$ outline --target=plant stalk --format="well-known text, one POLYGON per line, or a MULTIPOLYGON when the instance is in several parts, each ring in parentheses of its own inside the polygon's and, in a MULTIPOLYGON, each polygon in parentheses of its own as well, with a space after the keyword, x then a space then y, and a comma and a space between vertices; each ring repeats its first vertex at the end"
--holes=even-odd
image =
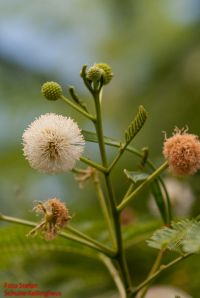
POLYGON ((86 158, 82 156, 81 158, 80 156, 80 161, 90 166, 91 166, 96 169, 100 171, 101 172, 106 173, 107 171, 107 169, 103 166, 98 164, 93 161, 86 158))
POLYGON ((133 298, 139 291, 150 283, 162 273, 162 272, 167 270, 176 264, 188 257, 194 254, 190 253, 188 253, 184 255, 177 258, 166 265, 161 265, 159 270, 157 270, 154 274, 149 277, 144 281, 132 290, 131 294, 130 294, 129 298, 133 298))
POLYGON ((96 173, 96 177, 94 179, 94 185, 96 189, 97 194, 99 199, 100 204, 104 217, 108 227, 109 233, 111 238, 112 246, 116 249, 115 237, 115 233, 114 233, 112 221, 110 219, 110 213, 107 207, 106 200, 101 186, 99 178, 96 173))
MULTIPOLYGON (((115 201, 111 182, 110 177, 110 173, 108 170, 104 175, 106 185, 108 193, 109 198, 109 202, 107 202, 107 206, 111 211, 111 213, 114 225, 115 239, 117 250, 116 260, 118 263, 121 273, 121 275, 123 282, 127 298, 130 291, 131 284, 128 270, 123 248, 122 240, 122 236, 120 222, 120 218, 118 213, 117 210, 115 201)), ((99 146, 101 155, 102 163, 105 168, 107 168, 107 160, 104 141, 103 132, 100 102, 101 102, 100 97, 98 92, 96 93, 94 92, 93 96, 94 98, 96 110, 96 118, 97 120, 95 126, 99 143, 99 146)))
POLYGON ((61 96, 60 98, 66 103, 74 109, 80 113, 84 116, 86 117, 95 123, 96 121, 96 120, 95 116, 92 115, 86 111, 82 108, 78 106, 78 105, 74 103, 69 99, 62 95, 61 96))
POLYGON ((151 182, 157 178, 168 166, 167 160, 156 170, 149 176, 148 177, 145 181, 140 184, 131 194, 124 198, 124 200, 118 205, 117 209, 119 212, 123 210, 126 206, 126 205, 130 203, 131 200, 143 190, 145 186, 146 186, 151 182))
MULTIPOLYGON (((82 233, 77 231, 77 229, 75 234, 77 235, 78 234, 78 237, 64 232, 59 232, 58 235, 67 239, 70 240, 74 241, 80 244, 82 244, 93 249, 106 255, 111 258, 115 257, 115 253, 111 250, 100 243, 87 236, 82 233)), ((33 222, 21 219, 8 216, 7 216, 0 214, 0 220, 10 222, 19 224, 27 226, 35 227, 39 224, 33 222)), ((75 232, 75 228, 74 230, 72 227, 71 230, 72 233, 72 228, 73 230, 73 232, 75 232)))
MULTIPOLYGON (((164 250, 161 249, 158 254, 154 263, 148 275, 148 278, 152 276, 155 273, 159 266, 161 262, 163 256, 164 250)), ((150 283, 145 287, 144 287, 140 294, 139 298, 145 298, 145 296, 149 288, 150 283)))

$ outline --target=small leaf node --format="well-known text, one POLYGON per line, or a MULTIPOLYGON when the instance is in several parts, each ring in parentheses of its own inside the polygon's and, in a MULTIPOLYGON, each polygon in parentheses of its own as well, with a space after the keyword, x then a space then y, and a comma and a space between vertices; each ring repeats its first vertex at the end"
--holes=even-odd
POLYGON ((76 104, 77 104, 87 112, 88 112, 86 105, 83 101, 80 100, 76 92, 75 91, 74 87, 72 86, 69 87, 69 92, 72 98, 76 104))

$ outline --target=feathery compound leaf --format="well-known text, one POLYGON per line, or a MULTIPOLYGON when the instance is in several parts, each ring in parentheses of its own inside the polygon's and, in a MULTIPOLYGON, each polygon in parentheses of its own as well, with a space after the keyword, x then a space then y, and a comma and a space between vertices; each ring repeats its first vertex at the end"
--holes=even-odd
MULTIPOLYGON (((173 222, 171 228, 165 227, 161 229, 156 231, 151 238, 151 239, 147 241, 148 245, 151 247, 159 249, 167 249, 181 253, 187 252, 191 252, 188 248, 189 239, 192 239, 195 229, 198 225, 198 229, 200 232, 200 226, 198 222, 194 220, 190 220, 186 219, 178 222, 173 222)), ((197 242, 199 241, 199 247, 200 245, 200 236, 197 242)))
POLYGON ((186 239, 184 240, 183 241, 183 250, 188 253, 199 253, 200 251, 200 222, 196 222, 191 228, 188 234, 186 239))
POLYGON ((143 106, 139 106, 139 110, 135 118, 134 119, 130 124, 125 132, 125 137, 126 143, 130 143, 137 134, 140 131, 144 124, 147 118, 147 113, 143 106))

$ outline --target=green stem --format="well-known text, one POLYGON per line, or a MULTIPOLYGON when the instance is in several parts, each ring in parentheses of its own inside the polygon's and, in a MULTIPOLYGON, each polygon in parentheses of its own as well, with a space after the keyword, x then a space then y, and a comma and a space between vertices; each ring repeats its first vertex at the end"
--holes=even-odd
POLYGON ((124 281, 125 288, 127 292, 128 294, 130 290, 131 283, 130 279, 127 265, 124 253, 123 245, 122 240, 122 235, 120 221, 120 217, 118 212, 117 211, 116 205, 114 199, 113 191, 109 175, 105 175, 106 184, 108 191, 109 196, 111 204, 112 215, 114 223, 115 230, 115 234, 117 246, 117 260, 118 260, 121 271, 122 277, 124 281))
POLYGON ((95 123, 96 121, 96 120, 95 116, 92 115, 84 110, 84 109, 80 107, 76 104, 71 101, 69 101, 71 100, 62 95, 60 98, 66 103, 74 109, 76 110, 84 116, 86 117, 95 123))
POLYGON ((122 155, 126 149, 126 146, 127 148, 128 144, 121 144, 120 148, 116 156, 110 165, 108 169, 108 172, 112 172, 111 171, 114 167, 122 155))
POLYGON ((114 257, 115 256, 115 252, 104 245, 98 241, 97 241, 94 239, 83 233, 76 229, 71 226, 67 225, 69 226, 66 226, 66 229, 70 232, 89 242, 95 244, 93 245, 97 246, 103 250, 101 251, 107 251, 110 255, 110 256, 114 257))
POLYGON ((88 165, 93 167, 94 168, 95 168, 101 172, 106 173, 107 171, 107 169, 103 166, 94 162, 94 161, 88 159, 82 156, 81 158, 80 156, 80 161, 88 165))
POLYGON ((132 183, 131 183, 124 196, 122 200, 122 201, 131 193, 134 188, 134 184, 132 183))
POLYGON ((146 185, 147 185, 154 180, 168 167, 168 163, 166 162, 165 162, 155 171, 150 175, 149 175, 147 179, 142 183, 128 196, 118 205, 117 209, 119 212, 125 208, 127 204, 129 204, 131 200, 143 190, 146 185))
POLYGON ((123 283, 120 275, 119 274, 119 273, 111 260, 104 255, 100 254, 99 256, 100 258, 103 262, 109 271, 117 287, 120 294, 120 298, 126 298, 126 291, 125 291, 123 283))
POLYGON ((133 298, 142 288, 146 286, 150 283, 156 278, 164 271, 168 270, 168 269, 181 261, 186 258, 194 254, 190 253, 188 253, 183 256, 181 256, 177 258, 171 262, 166 265, 161 265, 159 270, 157 270, 154 274, 149 277, 144 281, 132 290, 131 294, 130 294, 129 298, 133 298))
MULTIPOLYGON (((163 256, 164 250, 161 249, 158 254, 154 263, 148 275, 148 278, 152 276, 155 273, 159 266, 161 262, 163 256)), ((140 298, 145 298, 145 296, 148 290, 150 283, 145 287, 144 287, 139 297, 140 298)))
POLYGON ((94 182, 94 183, 99 200, 100 204, 105 220, 107 224, 108 228, 112 243, 113 247, 115 247, 115 234, 114 234, 112 221, 110 219, 110 213, 107 207, 106 200, 105 195, 104 197, 103 191, 100 184, 99 178, 96 175, 94 182))
MULTIPOLYGON (((117 249, 117 254, 116 259, 118 263, 121 273, 122 278, 126 292, 127 296, 130 291, 131 284, 128 271, 127 264, 125 259, 122 241, 122 236, 120 222, 120 217, 117 211, 116 205, 113 192, 111 181, 109 176, 110 172, 109 171, 105 173, 104 174, 105 180, 108 193, 109 197, 109 202, 108 208, 110 208, 113 221, 114 225, 115 236, 115 240, 117 249)), ((105 168, 107 168, 107 160, 105 148, 105 147, 102 124, 101 112, 100 101, 99 93, 93 93, 94 101, 95 101, 96 113, 97 121, 95 124, 99 145, 101 155, 102 163, 105 168)))
POLYGON ((106 168, 107 168, 107 160, 105 147, 103 133, 102 120, 101 111, 100 100, 99 93, 94 93, 95 106, 96 110, 97 120, 95 124, 95 126, 99 143, 100 152, 103 166, 106 168))
MULTIPOLYGON (((87 240, 83 238, 77 237, 73 235, 68 234, 64 232, 59 232, 58 235, 67 239, 70 240, 74 241, 80 244, 82 244, 93 249, 106 255, 111 258, 115 257, 115 253, 108 248, 100 244, 93 240, 92 241, 91 243, 90 239, 91 240, 89 237, 88 240, 87 240)), ((29 221, 4 215, 0 214, 0 220, 10 222, 19 224, 27 226, 36 227, 37 225, 38 224, 30 221, 29 221)), ((80 234, 79 235, 80 237, 80 234)))
MULTIPOLYGON (((168 214, 169 222, 171 222, 171 217, 172 219, 171 212, 171 208, 169 196, 167 190, 163 181, 161 177, 158 177, 158 180, 162 186, 165 193, 168 207, 168 214)), ((124 146, 124 143, 119 142, 113 139, 107 138, 109 137, 104 137, 104 143, 109 146, 117 148, 122 148, 120 147, 124 146)), ((134 148, 131 146, 127 146, 125 150, 143 159, 144 157, 144 153, 142 153, 138 150, 134 148)), ((156 168, 151 160, 147 158, 146 163, 151 169, 155 171, 156 169, 156 168)), ((98 142, 96 139, 92 138, 88 138, 88 141, 93 142, 98 142)))

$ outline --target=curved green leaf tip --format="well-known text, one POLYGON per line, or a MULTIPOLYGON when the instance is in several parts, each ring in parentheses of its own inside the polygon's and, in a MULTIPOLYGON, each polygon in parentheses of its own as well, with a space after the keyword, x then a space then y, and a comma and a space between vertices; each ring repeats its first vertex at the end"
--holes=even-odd
POLYGON ((147 118, 147 112, 143 106, 139 106, 139 110, 133 121, 132 121, 128 127, 125 131, 125 137, 126 143, 130 143, 133 139, 136 136, 143 126, 147 118))

